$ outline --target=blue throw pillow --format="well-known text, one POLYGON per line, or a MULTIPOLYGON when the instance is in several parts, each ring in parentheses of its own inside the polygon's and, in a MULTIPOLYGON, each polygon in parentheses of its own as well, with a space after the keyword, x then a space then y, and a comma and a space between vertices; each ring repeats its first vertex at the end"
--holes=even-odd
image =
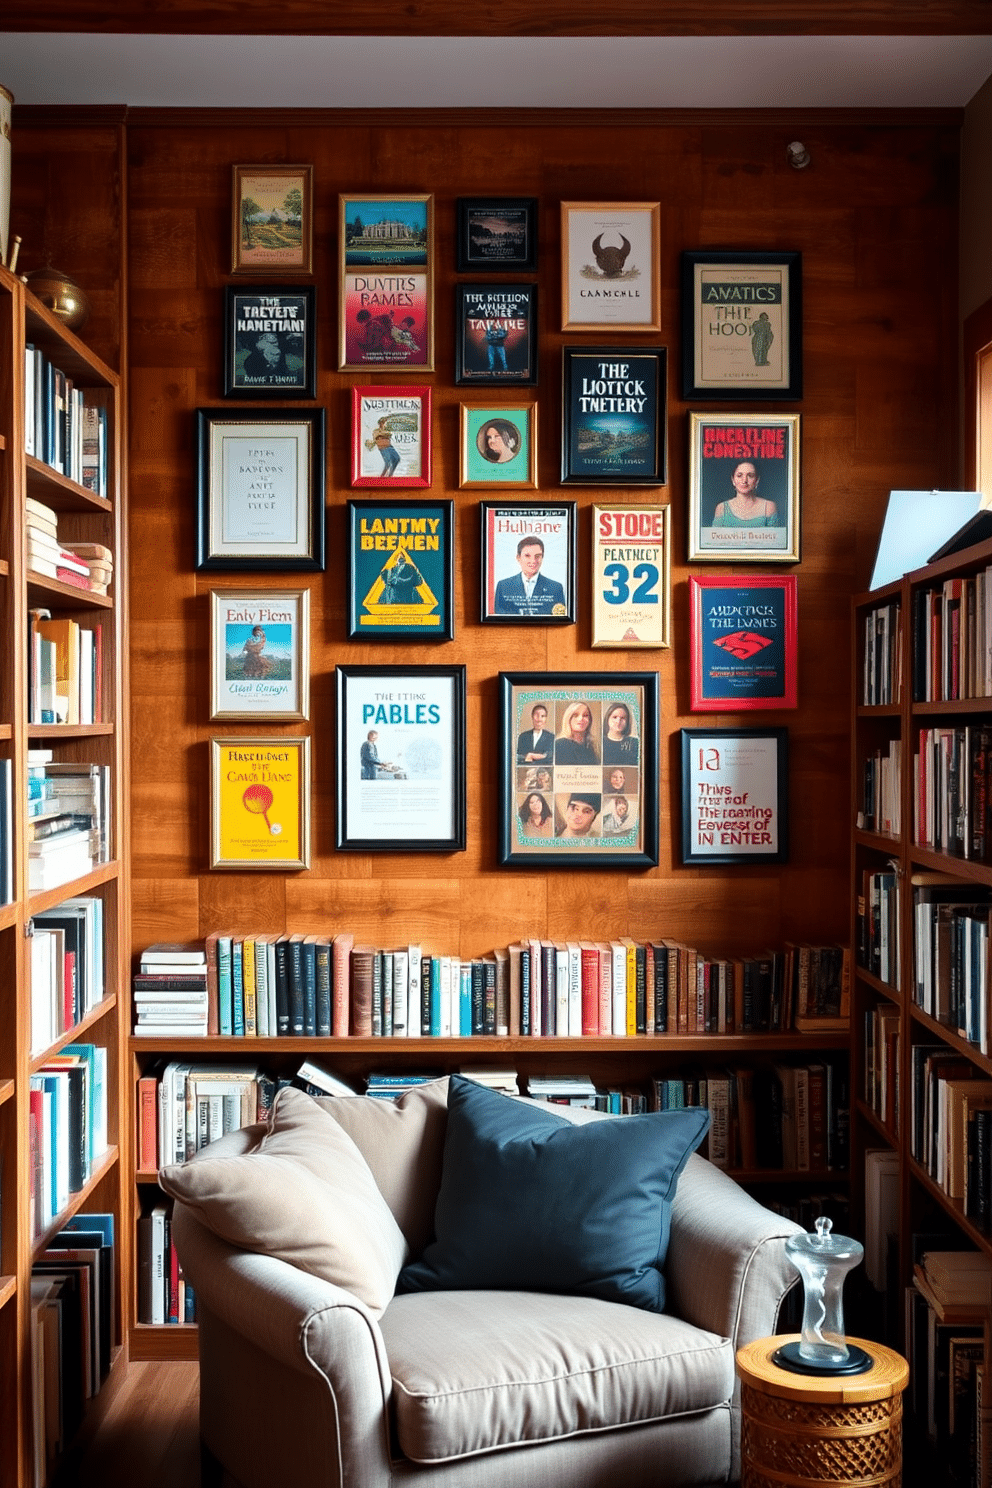
POLYGON ((585 1295, 657 1311, 664 1310, 665 1284, 662 1272, 669 1238, 670 1208, 680 1172, 709 1127, 709 1111, 698 1108, 623 1117, 577 1125, 540 1106, 525 1104, 454 1075, 449 1083, 448 1116, 441 1184, 435 1215, 435 1238, 420 1259, 405 1266, 396 1289, 401 1292, 473 1289, 524 1290, 585 1295))

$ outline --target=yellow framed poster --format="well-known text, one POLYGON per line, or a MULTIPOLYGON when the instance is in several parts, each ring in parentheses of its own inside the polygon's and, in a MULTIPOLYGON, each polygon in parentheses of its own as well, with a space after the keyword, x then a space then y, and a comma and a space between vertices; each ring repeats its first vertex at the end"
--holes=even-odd
POLYGON ((309 738, 241 737, 211 738, 211 868, 294 870, 310 867, 310 830, 309 817, 310 783, 309 738))

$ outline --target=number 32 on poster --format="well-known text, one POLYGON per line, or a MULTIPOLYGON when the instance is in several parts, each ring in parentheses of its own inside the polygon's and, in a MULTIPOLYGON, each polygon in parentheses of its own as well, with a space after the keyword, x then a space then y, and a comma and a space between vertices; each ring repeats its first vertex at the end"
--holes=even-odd
POLYGON ((661 648, 669 646, 670 606, 670 508, 596 504, 593 508, 593 601, 592 646, 606 648, 661 648))

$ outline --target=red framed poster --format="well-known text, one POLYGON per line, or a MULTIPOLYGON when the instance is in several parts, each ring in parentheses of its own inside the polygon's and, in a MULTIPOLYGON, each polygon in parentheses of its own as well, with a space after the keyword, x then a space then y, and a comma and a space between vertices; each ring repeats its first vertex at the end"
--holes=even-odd
POLYGON ((733 577, 689 577, 690 594, 691 710, 728 712, 763 709, 790 710, 797 707, 797 577, 790 575, 741 579, 733 577))

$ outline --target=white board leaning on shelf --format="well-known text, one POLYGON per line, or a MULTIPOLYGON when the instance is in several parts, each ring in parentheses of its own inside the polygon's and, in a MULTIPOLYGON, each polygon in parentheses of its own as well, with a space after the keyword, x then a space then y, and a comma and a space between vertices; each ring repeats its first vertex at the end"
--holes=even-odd
POLYGON ((980 509, 990 504, 980 491, 894 490, 890 492, 868 591, 874 591, 927 564, 935 553, 980 509))

